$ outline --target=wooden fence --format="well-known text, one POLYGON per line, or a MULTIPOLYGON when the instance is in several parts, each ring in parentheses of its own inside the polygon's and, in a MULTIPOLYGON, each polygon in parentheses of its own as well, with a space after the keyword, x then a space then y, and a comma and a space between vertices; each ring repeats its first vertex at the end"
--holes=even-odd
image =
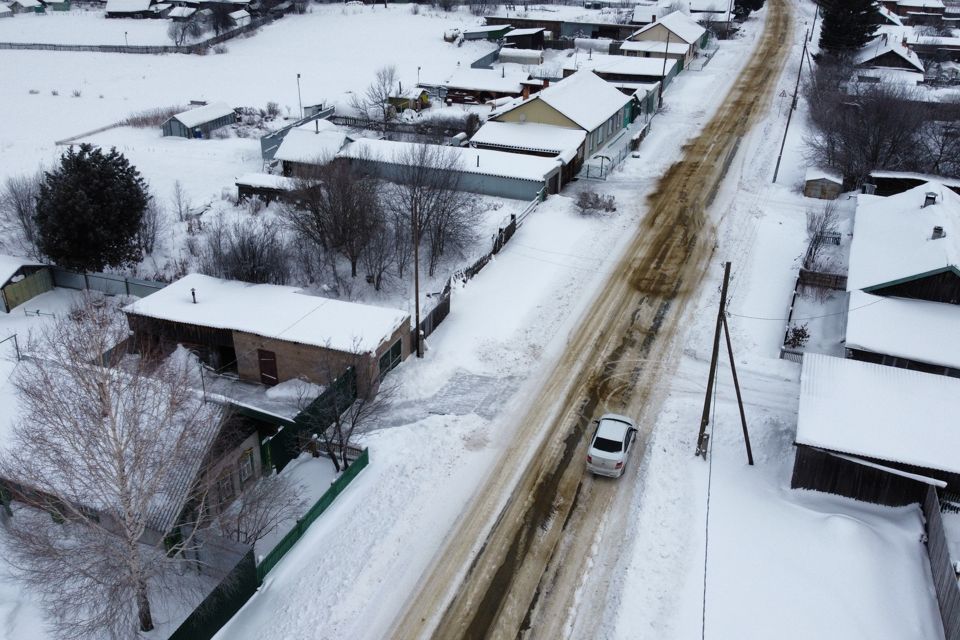
POLYGON ((169 54, 173 53, 192 54, 206 53, 209 48, 256 29, 273 21, 273 17, 262 17, 254 20, 249 24, 197 43, 188 45, 79 45, 36 43, 16 43, 0 42, 0 50, 31 50, 110 53, 133 54, 169 54))
POLYGON ((813 271, 802 268, 800 268, 797 282, 799 286, 806 286, 834 290, 845 291, 847 286, 847 275, 813 271))
POLYGON ((922 505, 923 512, 926 520, 926 532, 927 538, 926 549, 929 560, 940 613, 946 640, 960 640, 960 587, 958 587, 957 576, 950 554, 942 519, 941 506, 934 487, 929 487, 922 505))

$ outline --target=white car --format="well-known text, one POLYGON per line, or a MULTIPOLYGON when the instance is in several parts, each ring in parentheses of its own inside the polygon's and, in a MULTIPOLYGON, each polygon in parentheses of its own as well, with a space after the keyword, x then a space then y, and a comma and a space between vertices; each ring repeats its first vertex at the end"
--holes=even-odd
POLYGON ((587 469, 594 474, 617 478, 621 476, 636 436, 637 429, 634 422, 629 418, 616 414, 605 414, 597 422, 597 428, 587 454, 587 469))

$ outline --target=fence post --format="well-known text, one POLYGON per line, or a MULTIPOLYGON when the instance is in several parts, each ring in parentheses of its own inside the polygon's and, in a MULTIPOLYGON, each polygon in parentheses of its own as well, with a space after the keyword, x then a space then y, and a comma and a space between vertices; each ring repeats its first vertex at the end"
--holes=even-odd
POLYGON ((124 277, 125 289, 126 295, 129 296, 130 294, 129 281, 127 277, 124 277))
POLYGON ((86 272, 83 273, 84 281, 84 288, 85 290, 89 290, 89 285, 88 276, 86 272))

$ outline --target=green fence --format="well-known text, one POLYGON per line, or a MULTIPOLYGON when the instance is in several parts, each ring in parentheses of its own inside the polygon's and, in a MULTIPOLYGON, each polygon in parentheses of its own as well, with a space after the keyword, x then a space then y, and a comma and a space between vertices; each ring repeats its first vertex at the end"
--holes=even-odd
POLYGON ((353 403, 357 396, 356 375, 353 367, 349 367, 346 371, 328 385, 324 392, 294 418, 294 424, 284 428, 269 441, 269 459, 279 473, 289 462, 301 453, 304 435, 316 433, 321 429, 326 429, 353 403))
POLYGON ((348 467, 302 518, 297 521, 295 525, 263 560, 257 567, 257 577, 261 582, 267 574, 299 540, 305 533, 309 527, 335 500, 369 462, 369 454, 368 449, 364 449, 356 461, 348 467))
POLYGON ((240 560, 234 568, 177 629, 167 640, 205 640, 213 637, 242 607, 256 591, 261 581, 255 566, 252 548, 240 560))

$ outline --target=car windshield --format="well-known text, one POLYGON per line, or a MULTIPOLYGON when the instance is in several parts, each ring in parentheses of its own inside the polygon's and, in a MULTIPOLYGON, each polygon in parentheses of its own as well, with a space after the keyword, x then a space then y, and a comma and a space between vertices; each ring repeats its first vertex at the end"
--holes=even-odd
POLYGON ((593 446, 596 450, 607 452, 620 452, 622 448, 622 443, 620 442, 600 437, 597 437, 594 441, 593 446))

